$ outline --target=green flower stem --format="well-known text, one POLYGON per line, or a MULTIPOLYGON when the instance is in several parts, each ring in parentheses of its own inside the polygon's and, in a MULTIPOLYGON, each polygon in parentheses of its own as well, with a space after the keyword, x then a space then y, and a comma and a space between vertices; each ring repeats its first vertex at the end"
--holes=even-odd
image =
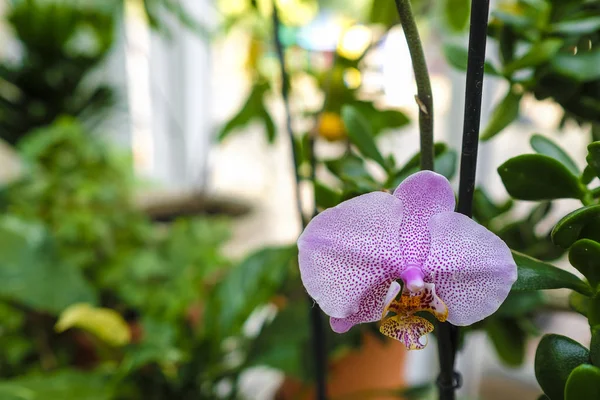
POLYGON ((412 10, 410 0, 395 0, 396 5, 410 53, 417 86, 417 95, 415 96, 419 109, 420 149, 421 154, 420 163, 422 170, 433 170, 434 166, 434 152, 433 131, 434 123, 433 116, 434 112, 433 105, 433 98, 429 74, 421 41, 412 10))
MULTIPOLYGON (((272 2, 273 10, 272 14, 273 32, 276 50, 280 66, 281 78, 281 94, 284 102, 286 122, 286 129, 288 136, 294 165, 296 205, 303 229, 308 224, 308 220, 304 216, 300 194, 300 172, 298 168, 298 162, 295 149, 295 137, 292 125, 289 97, 289 78, 286 67, 284 53, 284 49, 279 36, 279 30, 281 25, 275 0, 272 2)), ((308 307, 310 307, 310 316, 313 358, 314 362, 314 376, 316 384, 316 400, 326 400, 327 396, 326 385, 327 361, 327 351, 325 339, 325 326, 320 308, 308 297, 308 307)), ((313 152, 311 148, 311 166, 314 168, 315 161, 313 152)), ((311 178, 314 184, 315 175, 313 171, 311 178)))

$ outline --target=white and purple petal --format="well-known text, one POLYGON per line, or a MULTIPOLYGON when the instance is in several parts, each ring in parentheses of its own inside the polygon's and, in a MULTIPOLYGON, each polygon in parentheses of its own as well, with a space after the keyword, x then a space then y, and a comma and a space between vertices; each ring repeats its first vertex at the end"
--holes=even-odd
POLYGON ((431 217, 441 212, 454 211, 455 199, 451 185, 445 177, 432 171, 422 171, 414 174, 405 179, 394 192, 394 196, 401 200, 403 207, 403 218, 399 241, 403 252, 403 257, 407 266, 422 266, 428 254, 430 245, 430 237, 428 224, 431 217))
POLYGON ((434 215, 429 222, 429 229, 431 236, 431 246, 429 255, 423 269, 427 280, 435 283, 436 292, 448 307, 448 321, 455 325, 469 325, 485 318, 495 312, 506 298, 517 276, 517 269, 509 248, 499 237, 466 216, 453 212, 445 212, 434 215))
POLYGON ((402 204, 395 196, 382 192, 374 192, 354 198, 322 212, 310 222, 298 240, 300 273, 303 283, 309 294, 332 319, 331 324, 335 331, 345 331, 356 323, 380 320, 391 283, 401 275, 403 265, 398 239, 399 232, 403 217, 402 204))

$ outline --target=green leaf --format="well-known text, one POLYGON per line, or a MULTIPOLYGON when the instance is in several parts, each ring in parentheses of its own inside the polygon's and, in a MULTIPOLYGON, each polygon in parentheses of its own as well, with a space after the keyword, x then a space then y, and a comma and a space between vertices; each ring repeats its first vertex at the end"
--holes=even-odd
POLYGON ((590 355, 590 359, 593 365, 600 368, 600 325, 596 325, 592 327, 591 332, 590 355))
POLYGON ((260 365, 272 367, 282 371, 289 375, 303 380, 310 379, 310 359, 307 355, 307 348, 310 344, 310 326, 308 305, 303 300, 289 304, 281 311, 277 315, 273 321, 264 327, 253 343, 248 357, 250 366, 256 366, 260 365))
POLYGON ((596 80, 600 78, 600 68, 597 67, 600 65, 600 51, 596 50, 588 51, 582 51, 575 55, 571 54, 560 54, 552 59, 552 65, 555 70, 563 75, 581 82, 586 82, 596 80))
POLYGON ((508 92, 498 105, 495 106, 493 111, 487 124, 481 135, 481 139, 484 141, 492 138, 504 129, 518 117, 519 113, 519 107, 522 96, 521 94, 515 94, 510 87, 508 92))
POLYGON ((518 269, 518 277, 512 288, 513 291, 526 291, 565 288, 572 289, 587 296, 592 294, 591 288, 584 282, 574 275, 566 271, 512 250, 513 257, 518 269))
POLYGON ((570 374, 566 383, 565 392, 565 400, 597 399, 600 399, 600 368, 592 365, 584 364, 575 368, 570 374))
POLYGON ((600 216, 600 205, 593 205, 580 208, 568 214, 557 223, 553 229, 551 235, 552 239, 555 244, 564 248, 568 248, 579 239, 582 231, 587 225, 594 222, 595 217, 600 216))
POLYGON ((535 67, 553 58, 563 45, 563 41, 560 39, 547 39, 533 45, 527 53, 522 57, 513 61, 504 67, 505 74, 511 75, 516 71, 525 68, 535 67))
POLYGON ((524 362, 526 342, 526 332, 518 325, 514 319, 504 318, 492 318, 486 325, 486 331, 496 350, 497 355, 508 365, 514 367, 521 365, 524 362))
POLYGON ((260 250, 252 254, 230 271, 218 285, 211 299, 214 303, 208 308, 214 315, 217 333, 221 335, 231 335, 237 333, 250 314, 259 306, 265 304, 278 291, 288 275, 291 263, 297 253, 296 246, 291 247, 273 247, 260 250))
POLYGON ((52 400, 56 399, 65 400, 110 400, 114 398, 115 394, 115 388, 109 377, 97 372, 82 372, 65 369, 59 371, 21 376, 15 379, 10 380, 0 381, 0 397, 4 400, 52 400))
POLYGON ((64 260, 59 258, 48 234, 42 226, 23 222, 13 217, 5 217, 0 220, 0 278, 0 297, 14 301, 39 311, 46 311, 56 315, 71 304, 82 302, 97 304, 97 294, 94 289, 85 279, 80 270, 71 265, 66 264, 64 260))
POLYGON ((385 161, 381 154, 377 148, 368 122, 355 107, 347 105, 342 108, 341 114, 350 139, 363 155, 375 161, 385 169, 387 168, 385 161))
POLYGON ((593 33, 600 30, 600 16, 593 15, 588 17, 572 20, 567 20, 556 23, 551 26, 551 30, 555 33, 581 36, 586 34, 593 33))
POLYGON ((330 171, 342 181, 348 185, 358 189, 359 191, 364 192, 379 190, 381 189, 381 185, 377 183, 366 169, 363 159, 351 153, 348 153, 338 159, 330 160, 325 161, 326 168, 330 171))
POLYGON ((590 302, 590 298, 581 294, 577 292, 571 292, 569 296, 569 306, 575 311, 579 313, 587 318, 590 302))
POLYGON ((275 137, 275 127, 273 122, 263 103, 263 97, 270 88, 269 83, 256 83, 252 88, 242 108, 223 126, 218 135, 218 140, 221 141, 235 131, 244 127, 256 119, 261 120, 265 127, 265 132, 268 140, 271 144, 275 137))
POLYGON ((569 376, 576 367, 589 361, 589 351, 580 344, 569 338, 560 335, 550 334, 543 337, 538 346, 535 357, 535 374, 538 382, 546 395, 553 400, 564 400, 565 386, 569 376))
POLYGON ((503 183, 508 192, 513 198, 521 200, 550 200, 562 198, 573 198, 580 199, 585 195, 585 191, 578 179, 563 165, 551 157, 539 154, 525 154, 510 159, 500 166, 498 170, 503 183))
POLYGON ((450 150, 434 158, 434 171, 444 176, 449 180, 453 178, 456 172, 457 164, 457 154, 454 150, 450 150))
POLYGON ((549 139, 539 134, 536 134, 531 137, 530 142, 531 146, 537 153, 549 156, 562 163, 573 175, 578 176, 581 172, 570 156, 559 146, 549 139))
POLYGON ((590 143, 587 148, 588 150, 588 154, 586 160, 588 164, 594 171, 596 176, 600 177, 600 141, 590 143))
POLYGON ((594 169, 593 169, 588 165, 587 165, 582 173, 580 178, 581 182, 585 185, 587 185, 592 182, 592 181, 596 176, 594 169))
POLYGON ((340 203, 341 199, 341 193, 325 185, 317 179, 314 183, 315 199, 317 206, 323 209, 333 207, 340 203))
POLYGON ((96 308, 84 303, 76 304, 70 306, 61 313, 55 327, 56 332, 62 332, 71 328, 78 328, 91 333, 103 341, 112 346, 123 346, 130 342, 130 331, 128 325, 120 314, 114 310, 106 308, 96 308))
POLYGON ((569 252, 569 262, 580 272, 585 276, 592 287, 595 288, 600 284, 600 243, 587 239, 581 239, 573 244, 569 252))
POLYGON ((447 25, 455 32, 461 32, 465 30, 469 21, 470 11, 470 0, 444 0, 444 14, 447 25))
POLYGON ((504 204, 497 205, 490 199, 483 189, 476 188, 473 197, 473 215, 476 220, 483 225, 487 225, 495 218, 505 213, 512 208, 514 202, 510 199, 503 203, 504 204))
MULTIPOLYGON (((451 66, 460 71, 467 71, 468 50, 461 45, 453 43, 446 43, 443 45, 443 49, 446 59, 451 66)), ((486 61, 484 64, 484 72, 489 75, 494 76, 500 75, 497 69, 490 63, 486 61)))
POLYGON ((390 129, 400 128, 409 124, 410 122, 409 118, 402 112, 398 110, 394 110, 390 109, 386 110, 380 110, 374 106, 373 102, 363 101, 354 101, 349 104, 356 109, 364 118, 369 124, 371 133, 375 137, 385 130, 390 129))
POLYGON ((499 317, 505 317, 512 318, 525 316, 537 310, 540 306, 544 304, 544 297, 542 293, 538 291, 511 291, 505 300, 495 314, 499 317))

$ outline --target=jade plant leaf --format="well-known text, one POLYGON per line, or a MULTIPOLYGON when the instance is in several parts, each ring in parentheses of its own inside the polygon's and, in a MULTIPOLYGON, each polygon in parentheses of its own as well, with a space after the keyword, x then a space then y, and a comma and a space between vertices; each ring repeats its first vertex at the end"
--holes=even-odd
POLYGON ((595 325, 591 330, 592 334, 590 346, 590 358, 593 365, 600 367, 600 325, 595 325))
POLYGON ((567 381, 565 389, 565 400, 596 399, 600 399, 600 368, 586 363, 575 368, 571 373, 567 381))
POLYGON ((342 109, 341 115, 347 130, 349 138, 352 142, 364 156, 369 158, 375 161, 385 169, 387 169, 386 163, 383 157, 377 148, 368 122, 362 114, 353 106, 346 105, 342 109))
POLYGON ((537 154, 525 154, 510 159, 500 166, 498 170, 503 183, 509 194, 515 199, 536 201, 543 200, 550 200, 564 198, 582 198, 586 192, 577 178, 565 166, 553 158, 545 155, 537 154))
POLYGON ((587 318, 590 303, 591 299, 588 297, 577 292, 571 292, 569 296, 569 306, 575 311, 581 314, 587 318))
POLYGON ((512 288, 513 291, 526 291, 565 288, 569 288, 588 296, 592 294, 591 287, 574 275, 566 271, 523 254, 513 251, 513 257, 518 268, 518 278, 512 288))
POLYGON ((567 337, 554 334, 544 335, 538 346, 535 357, 535 375, 538 382, 546 395, 553 400, 564 400, 565 386, 570 374, 574 369, 582 364, 589 362, 590 353, 586 348, 577 342, 567 337))
POLYGON ((582 231, 585 226, 593 222, 595 217, 600 216, 600 205, 593 205, 580 208, 568 214, 557 223, 553 229, 551 234, 552 240, 555 244, 564 248, 568 248, 569 247, 578 240, 582 231))
POLYGON ((594 171, 596 176, 600 177, 600 141, 590 143, 587 148, 588 150, 588 154, 586 160, 588 164, 594 171))
POLYGON ((522 94, 517 94, 509 88, 508 92, 502 100, 496 105, 486 126, 481 135, 481 139, 485 141, 490 139, 499 133, 517 118, 519 114, 519 107, 522 94))
POLYGON ((600 243, 587 239, 581 239, 573 244, 569 252, 569 260, 572 265, 587 278, 590 284, 593 288, 597 287, 600 282, 600 243))
POLYGON ((575 162, 573 160, 561 147, 549 139, 539 134, 536 134, 531 137, 530 142, 531 146, 537 153, 549 156, 562 163, 575 177, 581 173, 575 162))

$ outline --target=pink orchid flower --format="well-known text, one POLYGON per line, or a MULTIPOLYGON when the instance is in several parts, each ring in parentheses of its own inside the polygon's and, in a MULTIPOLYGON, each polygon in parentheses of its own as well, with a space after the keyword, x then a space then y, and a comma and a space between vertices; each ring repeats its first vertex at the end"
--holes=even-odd
POLYGON ((356 324, 383 320, 379 331, 400 341, 409 349, 420 349, 425 347, 422 337, 433 330, 433 325, 425 319, 414 314, 419 311, 429 311, 439 320, 461 326, 473 324, 494 313, 506 298, 517 276, 517 269, 509 248, 499 237, 464 215, 454 212, 456 198, 446 177, 430 171, 422 171, 412 175, 402 182, 392 195, 384 192, 372 192, 346 201, 321 213, 310 222, 298 240, 300 273, 303 283, 309 294, 330 318, 331 328, 338 333, 346 332, 356 324))

